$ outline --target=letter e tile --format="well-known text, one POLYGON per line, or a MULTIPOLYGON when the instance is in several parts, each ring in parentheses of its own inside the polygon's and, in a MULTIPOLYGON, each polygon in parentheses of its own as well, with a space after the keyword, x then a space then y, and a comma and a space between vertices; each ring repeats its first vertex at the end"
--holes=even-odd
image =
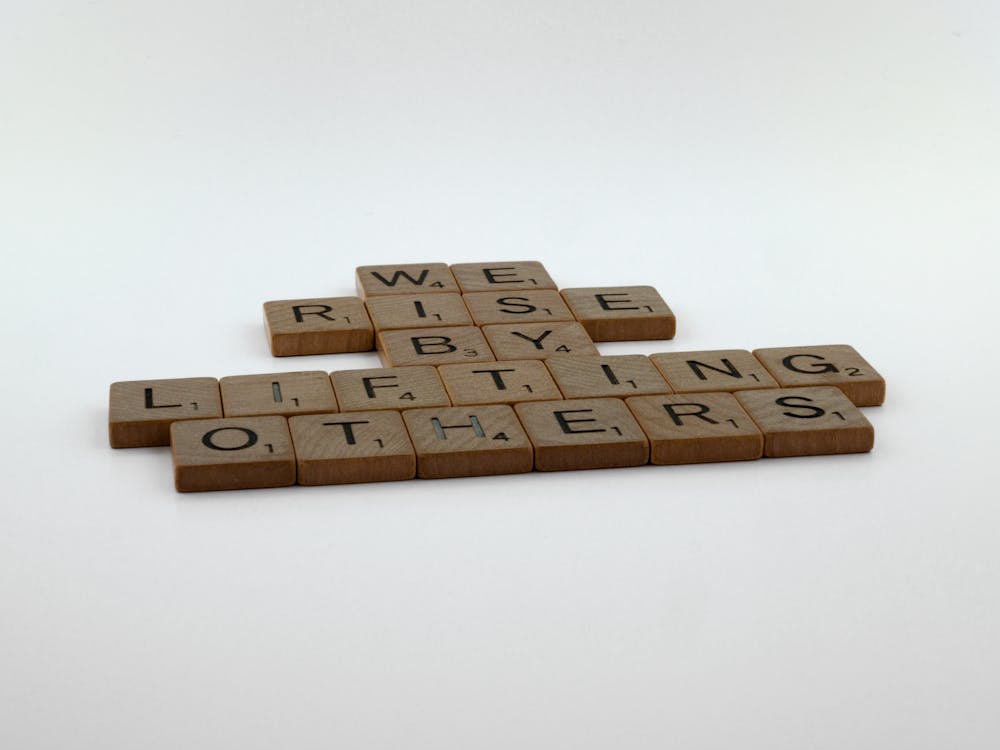
POLYGON ((535 449, 535 469, 542 471, 640 466, 648 462, 649 446, 645 435, 622 400, 608 398, 519 403, 514 407, 535 449))

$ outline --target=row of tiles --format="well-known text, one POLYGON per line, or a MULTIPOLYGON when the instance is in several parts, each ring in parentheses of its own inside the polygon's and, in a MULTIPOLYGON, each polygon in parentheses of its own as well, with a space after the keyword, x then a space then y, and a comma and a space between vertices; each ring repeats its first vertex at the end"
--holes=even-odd
POLYGON ((513 405, 488 405, 306 415, 289 418, 274 416, 179 421, 170 426, 175 485, 180 492, 405 480, 417 477, 429 479, 550 471, 749 460, 757 458, 870 452, 875 432, 866 418, 836 387, 791 388, 724 393, 674 394, 612 398, 525 402, 513 405))
POLYGON ((587 335, 579 342, 672 339, 676 330, 676 317, 656 289, 648 286, 563 289, 531 289, 519 292, 479 292, 463 294, 447 293, 376 296, 365 300, 355 297, 319 298, 271 301, 264 303, 264 320, 272 353, 276 356, 354 352, 382 348, 382 334, 408 329, 414 336, 433 329, 440 332, 480 326, 573 323, 587 335))
POLYGON ((203 378, 117 382, 110 387, 109 432, 112 447, 137 447, 168 444, 170 422, 186 419, 306 414, 489 404, 678 393, 725 392, 784 387, 836 386, 857 406, 879 405, 884 399, 885 381, 852 346, 832 345, 755 350, 719 350, 646 355, 564 356, 550 359, 334 371, 314 371, 203 378))

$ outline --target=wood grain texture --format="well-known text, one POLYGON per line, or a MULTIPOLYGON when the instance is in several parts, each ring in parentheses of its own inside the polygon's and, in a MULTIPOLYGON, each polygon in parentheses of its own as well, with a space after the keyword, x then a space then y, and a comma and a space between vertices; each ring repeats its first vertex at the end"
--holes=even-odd
POLYGON ((380 330, 459 326, 473 325, 473 321, 461 295, 450 293, 439 294, 389 295, 370 297, 365 303, 375 329, 380 330))
POLYGON ((756 349, 753 353, 770 372, 781 387, 792 387, 830 385, 838 388, 857 406, 877 406, 884 402, 886 386, 883 377, 850 345, 824 345, 820 346, 786 347, 756 349))
POLYGON ((562 399, 562 395, 542 360, 516 360, 492 363, 442 365, 438 369, 453 405, 488 404, 509 404, 525 401, 562 399))
POLYGON ((230 376, 220 379, 220 385, 224 416, 231 417, 277 415, 289 416, 303 414, 333 412, 338 411, 338 406, 328 374, 324 371, 300 371, 292 372, 230 376))
POLYGON ((564 397, 568 399, 577 398, 627 397, 635 395, 660 394, 670 393, 671 389, 659 372, 645 355, 614 355, 610 356, 572 356, 554 357, 544 361, 564 397))
POLYGON ((748 350, 702 350, 700 351, 658 353, 650 355, 650 359, 677 393, 720 392, 780 387, 765 367, 748 350))
POLYGON ((333 371, 330 376, 341 411, 398 410, 426 407, 451 406, 450 400, 436 368, 429 366, 413 366, 397 368, 377 368, 333 371))
POLYGON ((656 289, 650 286, 571 288, 562 290, 562 295, 576 318, 584 327, 594 341, 612 341, 673 339, 676 329, 676 317, 656 289))
POLYGON ((521 291, 533 289, 557 289, 556 285, 541 263, 536 261, 509 261, 490 263, 468 263, 452 264, 450 269, 463 292, 500 291, 521 291))
POLYGON ((221 417, 223 413, 218 379, 210 377, 122 381, 110 385, 108 429, 110 446, 114 448, 165 446, 170 444, 170 426, 174 421, 221 417))
POLYGON ((483 326, 482 332, 498 360, 544 359, 555 356, 572 355, 599 355, 597 348, 582 326, 575 322, 557 322, 553 323, 532 323, 483 326))
POLYGON ((264 303, 264 322, 271 350, 273 356, 287 356, 342 353, 370 351, 374 348, 374 336, 373 327, 362 300, 357 297, 333 297, 270 301, 264 303))
POLYGON ((574 317, 557 290, 527 290, 515 292, 487 292, 469 293, 462 295, 475 323, 479 325, 538 322, 546 323, 554 321, 573 321, 574 317))
POLYGON ((377 336, 379 357, 387 367, 402 367, 416 365, 436 365, 469 362, 495 361, 495 358, 480 329, 474 326, 430 328, 380 331, 377 336))
POLYGON ((298 485, 325 485, 405 480, 414 478, 416 471, 415 452, 399 413, 392 411, 369 411, 300 416, 288 420, 296 458, 298 485))
POLYGON ((638 466, 648 462, 649 446, 645 434, 621 399, 581 399, 516 404, 514 408, 534 447, 536 471, 547 471, 638 466))
POLYGON ((375 296, 402 294, 461 292, 446 263, 426 263, 424 264, 406 264, 361 266, 356 269, 356 284, 360 295, 366 299, 375 296))
POLYGON ((417 455, 417 473, 420 478, 429 479, 523 473, 532 471, 533 457, 531 443, 511 407, 504 405, 478 405, 476 406, 410 410, 402 415, 417 455))
POLYGON ((170 428, 175 484, 177 490, 183 492, 246 489, 289 486, 296 482, 295 458, 286 418, 276 416, 184 421, 173 423, 170 428))
POLYGON ((736 393, 736 397, 764 435, 765 441, 764 456, 779 457, 867 452, 873 448, 874 432, 872 425, 839 388, 830 386, 744 391, 736 393))
POLYGON ((650 442, 650 463, 657 465, 669 465, 758 459, 763 455, 764 439, 761 432, 733 395, 726 393, 701 393, 697 394, 673 394, 627 398, 626 403, 650 442))

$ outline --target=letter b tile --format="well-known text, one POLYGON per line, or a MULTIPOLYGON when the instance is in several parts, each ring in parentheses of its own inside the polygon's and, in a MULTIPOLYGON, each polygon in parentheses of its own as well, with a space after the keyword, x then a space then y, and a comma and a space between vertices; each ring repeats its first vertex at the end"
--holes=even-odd
POLYGON ((411 329, 380 331, 377 338, 380 358, 386 367, 397 367, 417 365, 436 365, 469 362, 496 361, 492 351, 479 328, 474 326, 411 329))

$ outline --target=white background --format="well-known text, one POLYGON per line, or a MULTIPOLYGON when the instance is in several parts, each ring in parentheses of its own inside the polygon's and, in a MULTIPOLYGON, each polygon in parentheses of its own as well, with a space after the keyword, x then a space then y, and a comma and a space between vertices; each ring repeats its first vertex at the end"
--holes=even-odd
POLYGON ((0 186, 4 375, 0 525, 0 747, 18 749, 408 748, 996 748, 1000 742, 1000 585, 995 257, 1000 245, 1000 9, 995 2, 483 2, 65 3, 0 2, 0 186), (850 342, 888 379, 887 405, 865 411, 877 430, 871 455, 180 496, 173 491, 169 449, 110 450, 106 440, 107 385, 114 380, 377 366, 375 354, 271 359, 259 313, 265 299, 353 294, 353 267, 367 263, 541 259, 561 286, 653 283, 679 315, 675 341, 601 345, 608 354, 850 342))

